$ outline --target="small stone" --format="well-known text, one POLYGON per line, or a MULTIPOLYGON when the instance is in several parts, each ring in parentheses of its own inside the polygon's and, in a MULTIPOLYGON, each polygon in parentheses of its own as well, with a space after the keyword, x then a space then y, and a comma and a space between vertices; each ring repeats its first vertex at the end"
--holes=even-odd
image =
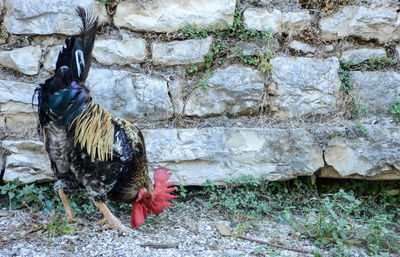
POLYGON ((326 50, 324 51, 330 53, 334 51, 334 46, 330 45, 326 45, 328 46, 325 46, 324 50, 326 50))
POLYGON ((305 43, 298 41, 295 40, 291 42, 289 46, 294 50, 299 52, 306 53, 314 53, 316 49, 315 48, 305 43))

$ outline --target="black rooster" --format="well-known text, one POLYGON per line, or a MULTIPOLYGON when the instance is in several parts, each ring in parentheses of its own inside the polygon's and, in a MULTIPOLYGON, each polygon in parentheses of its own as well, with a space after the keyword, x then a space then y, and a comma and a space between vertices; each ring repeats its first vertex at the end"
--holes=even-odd
POLYGON ((38 97, 38 109, 39 123, 38 130, 43 140, 51 162, 51 166, 56 178, 55 188, 60 196, 68 217, 73 221, 73 213, 67 195, 74 193, 79 187, 85 188, 90 198, 106 217, 100 223, 108 222, 108 227, 127 232, 132 230, 124 226, 108 209, 104 203, 106 199, 119 202, 131 203, 133 207, 131 219, 131 226, 136 227, 142 224, 147 216, 147 212, 154 214, 162 212, 164 208, 173 204, 166 202, 176 197, 168 194, 175 189, 170 187, 174 182, 167 182, 170 176, 165 168, 159 168, 154 173, 154 186, 150 180, 144 140, 142 134, 138 128, 127 121, 113 116, 92 101, 88 89, 84 84, 89 72, 91 64, 91 53, 93 48, 97 26, 97 18, 87 14, 85 10, 78 7, 77 12, 82 22, 81 39, 71 37, 66 40, 66 45, 59 54, 56 66, 55 75, 36 88, 34 95, 38 97))

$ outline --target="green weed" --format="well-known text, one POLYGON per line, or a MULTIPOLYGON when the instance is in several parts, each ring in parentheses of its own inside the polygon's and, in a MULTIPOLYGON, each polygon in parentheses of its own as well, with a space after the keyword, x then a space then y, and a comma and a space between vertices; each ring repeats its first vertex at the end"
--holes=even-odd
POLYGON ((237 46, 236 50, 242 62, 251 65, 257 65, 259 63, 259 59, 257 57, 253 57, 248 55, 245 55, 242 49, 238 47, 237 46))
POLYGON ((394 102, 396 103, 391 104, 390 109, 390 113, 392 114, 394 119, 398 121, 400 121, 400 100, 398 101, 394 102))
MULTIPOLYGON (((53 183, 33 184, 21 186, 18 178, 11 183, 8 183, 0 187, 0 196, 3 195, 8 198, 4 201, 0 201, 0 208, 7 207, 13 210, 27 207, 34 211, 42 211, 45 213, 49 213, 53 211, 56 211, 60 213, 64 213, 64 209, 58 194, 53 190, 54 185, 53 183)), ((91 214, 97 211, 97 209, 87 195, 86 191, 83 189, 79 189, 77 193, 69 196, 71 206, 75 214, 80 215, 91 214)), ((124 213, 128 213, 131 208, 129 204, 107 201, 106 203, 112 211, 116 211, 124 213)))
POLYGON ((209 73, 207 74, 202 74, 200 75, 199 86, 200 88, 205 89, 208 87, 208 79, 210 79, 212 75, 213 74, 209 73))
POLYGON ((52 217, 52 222, 48 223, 45 228, 46 228, 48 236, 48 242, 52 242, 52 240, 54 236, 67 235, 65 234, 71 235, 75 235, 75 229, 70 226, 67 218, 61 219, 60 219, 56 217, 52 217))
POLYGON ((110 0, 95 0, 101 4, 110 4, 110 0))
POLYGON ((339 69, 338 70, 338 74, 341 81, 342 87, 342 91, 349 94, 353 88, 354 86, 351 81, 351 76, 352 74, 351 69, 352 65, 353 65, 351 61, 349 62, 345 62, 341 60, 340 63, 339 69))
POLYGON ((352 70, 354 66, 352 61, 346 62, 341 60, 340 65, 338 70, 338 74, 341 81, 341 90, 350 97, 346 100, 349 107, 350 117, 355 121, 356 129, 360 135, 367 135, 368 131, 358 120, 362 115, 368 112, 368 108, 364 106, 359 105, 356 101, 355 97, 353 96, 351 92, 355 85, 351 82, 352 70))
POLYGON ((187 72, 191 74, 192 73, 194 73, 198 71, 199 69, 200 68, 196 65, 194 65, 190 66, 187 70, 187 72))
POLYGON ((379 70, 390 67, 397 66, 399 65, 399 63, 396 59, 392 58, 382 57, 375 57, 377 58, 367 60, 364 62, 355 66, 354 68, 357 69, 357 68, 362 70, 363 71, 368 71, 379 70))
MULTIPOLYGON (((229 49, 231 49, 238 40, 250 40, 256 38, 267 40, 272 39, 273 33, 271 29, 260 31, 252 29, 248 29, 242 18, 242 13, 239 9, 235 9, 234 20, 233 25, 223 25, 219 24, 216 29, 204 29, 200 28, 195 24, 186 24, 183 28, 179 29, 179 37, 182 39, 193 39, 204 38, 213 35, 213 43, 209 51, 205 57, 205 73, 210 74, 211 70, 214 66, 221 65, 226 57, 229 49)), ((271 65, 268 59, 243 55, 243 52, 239 52, 239 56, 243 62, 252 65, 257 65, 261 59, 261 68, 264 72, 268 72, 271 68, 271 65)), ((208 87, 205 78, 210 75, 203 76, 199 82, 199 86, 203 88, 208 87)), ((190 75, 200 70, 197 66, 190 66, 187 71, 190 75)))
MULTIPOLYGON (((348 246, 354 244, 364 247, 374 254, 380 251, 399 253, 400 242, 399 238, 400 224, 400 215, 397 210, 400 206, 400 199, 387 193, 382 189, 389 190, 391 186, 380 182, 368 182, 350 181, 337 184, 330 184, 312 185, 310 181, 304 182, 298 179, 285 182, 272 182, 262 178, 258 179, 250 176, 244 176, 226 182, 226 186, 217 186, 208 181, 203 186, 202 194, 206 196, 204 201, 207 206, 242 217, 234 233, 240 234, 245 231, 254 218, 267 215, 281 223, 288 223, 297 232, 304 236, 315 240, 317 246, 330 249, 334 256, 349 256, 348 246)), ((317 251, 314 256, 320 256, 317 251)), ((257 249, 258 253, 263 249, 257 249)))
POLYGON ((52 186, 45 185, 38 186, 34 184, 20 186, 20 182, 18 178, 15 178, 12 183, 8 183, 0 187, 0 195, 8 195, 8 207, 11 209, 19 209, 23 207, 28 207, 35 211, 43 210, 46 214, 47 213, 55 209, 60 209, 62 205, 59 199, 54 197, 55 193, 52 186))
POLYGON ((184 26, 184 27, 179 29, 178 31, 180 34, 180 38, 183 39, 196 39, 208 37, 211 33, 215 32, 214 30, 206 28, 207 29, 203 29, 199 28, 197 24, 189 24, 189 23, 184 26))

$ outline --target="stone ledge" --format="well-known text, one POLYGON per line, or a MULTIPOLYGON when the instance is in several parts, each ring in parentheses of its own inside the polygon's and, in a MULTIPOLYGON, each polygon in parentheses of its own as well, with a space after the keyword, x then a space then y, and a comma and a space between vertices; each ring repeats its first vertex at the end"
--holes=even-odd
MULTIPOLYGON (((317 142, 316 136, 304 129, 242 128, 217 128, 161 129, 143 130, 146 143, 150 171, 162 165, 168 168, 173 172, 173 179, 184 185, 201 185, 208 179, 215 183, 222 183, 226 180, 243 175, 251 175, 256 177, 265 176, 270 180, 286 180, 301 176, 310 176, 314 174, 321 177, 332 177, 367 179, 400 179, 400 162, 397 157, 400 153, 400 134, 395 126, 364 125, 368 130, 367 136, 350 138, 343 127, 332 127, 327 135, 326 143, 317 142), (324 164, 324 156, 328 167, 324 164)), ((51 175, 49 161, 46 154, 40 151, 43 144, 38 141, 3 141, 3 147, 12 154, 6 157, 5 182, 10 181, 17 176, 21 176, 25 181, 48 180, 51 175)))

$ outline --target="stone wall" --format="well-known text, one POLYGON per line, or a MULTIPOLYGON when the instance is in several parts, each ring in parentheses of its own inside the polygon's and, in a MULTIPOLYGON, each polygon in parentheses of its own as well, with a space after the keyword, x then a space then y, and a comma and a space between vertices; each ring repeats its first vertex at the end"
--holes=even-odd
POLYGON ((93 52, 94 60, 87 82, 93 98, 111 113, 136 123, 144 132, 151 169, 163 165, 172 171, 176 180, 185 185, 200 185, 208 179, 218 183, 230 178, 242 175, 264 176, 272 180, 283 180, 303 176, 342 177, 372 179, 400 179, 400 132, 397 121, 389 111, 391 105, 400 100, 400 72, 399 63, 400 17, 398 1, 349 1, 349 6, 335 6, 331 9, 310 5, 319 1, 298 1, 169 0, 120 1, 113 16, 108 12, 105 6, 93 0, 38 1, 4 0, 0 4, 3 11, 0 40, 0 126, 2 145, 0 160, 5 169, 4 180, 11 181, 18 176, 24 183, 53 180, 48 158, 36 133, 36 102, 32 102, 32 95, 35 87, 53 74, 58 53, 67 37, 79 33, 79 21, 73 7, 79 5, 88 9, 99 17, 100 27, 93 52), (350 60, 354 66, 342 66, 350 60), (346 77, 351 87, 346 89, 346 77))

